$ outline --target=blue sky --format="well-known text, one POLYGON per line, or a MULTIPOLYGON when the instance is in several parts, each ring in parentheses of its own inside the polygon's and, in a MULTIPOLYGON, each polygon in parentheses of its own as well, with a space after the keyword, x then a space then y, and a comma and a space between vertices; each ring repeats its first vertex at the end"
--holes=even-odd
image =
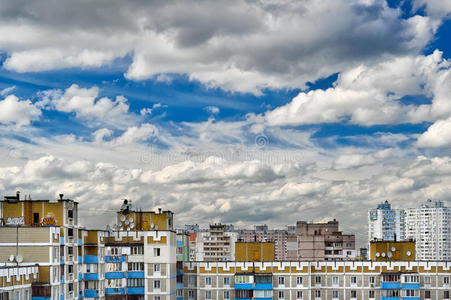
MULTIPOLYGON (((451 4, 447 1, 325 1, 320 4, 313 1, 266 4, 262 2, 189 0, 185 2, 91 2, 75 7, 65 0, 47 10, 31 2, 21 8, 11 0, 0 8, 0 111, 0 146, 4 154, 0 160, 0 190, 7 194, 18 189, 43 197, 52 197, 63 191, 97 211, 108 210, 125 197, 133 198, 141 208, 164 206, 177 211, 180 223, 234 222, 242 226, 255 222, 279 226, 304 218, 322 219, 346 216, 349 208, 361 202, 363 211, 386 199, 394 201, 396 206, 413 206, 428 197, 451 201, 446 181, 450 176, 451 118, 451 4), (421 166, 425 168, 436 164, 446 169, 425 178, 421 166), (293 211, 286 219, 278 217, 274 207, 287 207, 293 211), (323 202, 335 212, 324 209, 323 202), (192 215, 203 215, 199 221, 192 215)), ((366 219, 358 213, 350 217, 346 230, 360 230, 366 219)), ((97 221, 86 207, 86 223, 94 226, 97 221)))

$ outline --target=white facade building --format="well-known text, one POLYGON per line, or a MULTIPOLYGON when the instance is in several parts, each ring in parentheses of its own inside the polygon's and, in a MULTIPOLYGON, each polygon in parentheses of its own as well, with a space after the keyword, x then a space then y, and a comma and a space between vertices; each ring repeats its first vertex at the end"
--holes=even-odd
POLYGON ((439 201, 435 202, 429 199, 418 208, 411 208, 406 211, 406 238, 411 238, 416 240, 416 260, 451 260, 451 209, 445 206, 443 202, 439 201))
POLYGON ((368 237, 369 241, 376 239, 380 240, 393 241, 403 241, 405 238, 405 211, 402 209, 392 209, 391 204, 387 201, 383 202, 385 203, 378 204, 377 208, 368 210, 368 237))

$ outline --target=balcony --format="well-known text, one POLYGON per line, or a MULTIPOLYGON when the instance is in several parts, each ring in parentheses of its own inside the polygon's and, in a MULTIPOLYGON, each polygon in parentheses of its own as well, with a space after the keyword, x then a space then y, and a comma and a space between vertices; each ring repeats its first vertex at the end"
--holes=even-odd
POLYGON ((272 290, 273 288, 273 284, 271 283, 256 283, 255 285, 255 289, 258 290, 272 290))
POLYGON ((254 288, 252 283, 236 283, 235 286, 235 290, 253 290, 254 288))
POLYGON ((108 263, 119 263, 127 261, 125 260, 125 256, 106 256, 105 258, 105 262, 108 263))
POLYGON ((78 256, 78 264, 82 264, 82 256, 78 256))
POLYGON ((60 245, 64 245, 64 237, 60 237, 60 245))
POLYGON ((86 280, 98 280, 98 273, 84 273, 83 279, 86 280))
POLYGON ((98 261, 98 256, 90 255, 84 255, 83 260, 83 261, 85 264, 88 263, 98 263, 99 259, 98 261))
POLYGON ((105 290, 105 294, 107 295, 124 294, 125 294, 125 289, 123 288, 106 288, 105 290))
POLYGON ((106 272, 105 274, 105 278, 108 279, 117 279, 126 278, 125 273, 123 272, 106 272))
MULTIPOLYGON (((418 290, 420 289, 420 283, 403 283, 401 287, 401 289, 418 290)), ((410 297, 409 299, 411 299, 410 297)))
POLYGON ((144 278, 144 271, 129 271, 127 275, 127 278, 144 278))
POLYGON ((84 298, 98 298, 99 296, 98 290, 89 289, 85 289, 84 292, 84 298))
POLYGON ((78 273, 78 281, 81 281, 82 279, 82 273, 78 273))
POLYGON ((132 295, 144 295, 145 292, 144 287, 129 287, 127 293, 127 294, 132 295))
MULTIPOLYGON (((400 283, 398 282, 381 282, 381 289, 400 289, 400 283)), ((397 299, 399 299, 398 297, 397 299)))

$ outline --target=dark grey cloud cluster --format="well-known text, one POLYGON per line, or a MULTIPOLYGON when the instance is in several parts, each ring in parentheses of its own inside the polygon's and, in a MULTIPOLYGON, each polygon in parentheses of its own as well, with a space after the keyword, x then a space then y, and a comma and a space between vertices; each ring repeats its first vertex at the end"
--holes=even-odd
POLYGON ((193 0, 181 1, 49 1, 4 1, 0 7, 0 49, 9 53, 4 67, 21 72, 57 69, 68 67, 100 67, 128 54, 134 58, 126 74, 129 79, 142 79, 165 73, 183 73, 208 85, 221 87, 228 90, 259 93, 262 88, 301 87, 308 81, 312 81, 366 61, 376 61, 384 57, 404 53, 418 53, 430 40, 439 24, 438 20, 420 16, 416 16, 406 20, 401 19, 399 10, 388 7, 383 1, 339 0, 316 1, 310 0, 300 1, 226 0, 216 1, 193 0))

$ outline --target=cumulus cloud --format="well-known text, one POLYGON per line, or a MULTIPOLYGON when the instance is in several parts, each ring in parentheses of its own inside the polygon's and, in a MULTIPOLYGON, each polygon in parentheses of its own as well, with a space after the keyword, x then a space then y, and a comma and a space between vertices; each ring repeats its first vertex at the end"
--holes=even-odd
POLYGON ((440 147, 451 146, 451 118, 443 120, 438 120, 428 128, 426 132, 425 132, 419 137, 417 142, 417 146, 422 147, 440 147))
POLYGON ((9 94, 14 90, 15 90, 16 86, 9 86, 11 87, 4 88, 4 89, 0 91, 0 96, 5 96, 9 94))
POLYGON ((438 18, 450 17, 451 15, 451 3, 450 1, 436 0, 414 0, 412 9, 415 11, 421 8, 425 8, 427 14, 433 17, 438 18))
POLYGON ((443 59, 441 51, 436 51, 428 56, 404 56, 391 59, 372 65, 363 65, 347 70, 340 74, 333 87, 326 90, 319 89, 300 93, 289 103, 266 113, 265 118, 268 124, 273 126, 327 123, 337 123, 357 124, 367 126, 382 124, 417 123, 436 120, 451 115, 451 102, 449 96, 451 89, 451 61, 443 59), (419 105, 403 103, 403 96, 420 96, 432 98, 432 103, 419 105))
POLYGON ((99 88, 95 86, 88 88, 81 88, 77 84, 73 84, 64 91, 56 90, 45 91, 41 105, 48 109, 52 108, 65 113, 74 113, 76 118, 88 121, 86 125, 100 125, 105 124, 114 127, 124 127, 135 123, 138 119, 129 110, 129 106, 125 97, 121 96, 117 96, 114 100, 107 97, 99 97, 99 88))
POLYGON ((30 100, 21 100, 14 95, 10 95, 0 101, 0 123, 8 125, 10 124, 14 124, 19 126, 28 125, 34 120, 38 120, 41 115, 41 110, 35 107, 30 100))
POLYGON ((263 88, 300 87, 306 82, 338 72, 362 62, 402 53, 418 53, 431 39, 440 21, 435 18, 416 16, 406 20, 400 18, 400 10, 387 7, 385 1, 338 0, 316 1, 250 1, 236 0, 206 1, 202 0, 176 1, 115 1, 75 4, 67 1, 32 3, 20 3, 11 0, 3 3, 0 9, 0 48, 9 54, 3 67, 20 72, 38 71, 74 67, 96 67, 108 64, 127 55, 132 56, 132 62, 126 73, 127 78, 139 80, 153 77, 157 79, 165 78, 174 73, 187 74, 191 79, 200 81, 208 86, 219 87, 227 90, 260 93, 263 88))

